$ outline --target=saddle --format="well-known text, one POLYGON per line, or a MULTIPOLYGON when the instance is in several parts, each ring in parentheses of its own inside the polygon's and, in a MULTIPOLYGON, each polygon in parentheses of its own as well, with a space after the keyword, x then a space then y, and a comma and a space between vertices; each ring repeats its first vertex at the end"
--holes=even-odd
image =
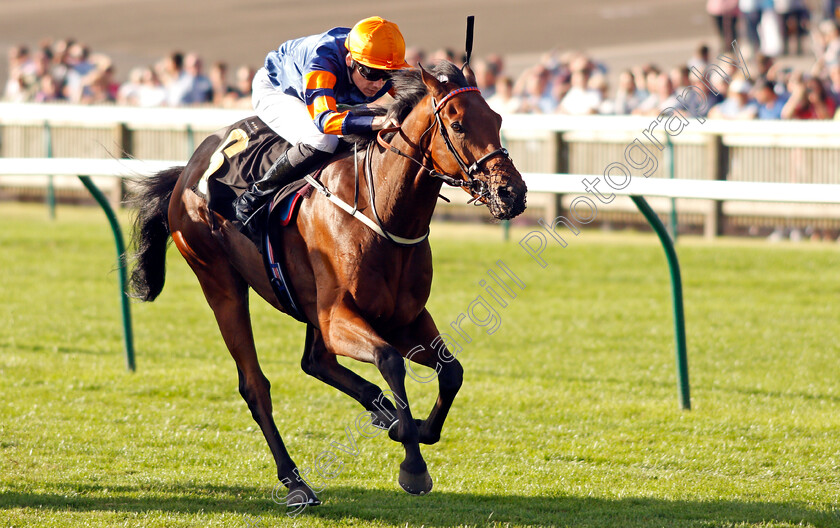
POLYGON ((273 161, 292 145, 279 136, 257 117, 249 117, 235 123, 223 132, 223 140, 211 156, 209 164, 203 175, 193 189, 199 195, 206 199, 210 211, 217 213, 234 225, 254 243, 262 255, 266 271, 275 294, 287 313, 302 322, 307 322, 299 308, 288 275, 282 252, 283 228, 292 222, 303 200, 311 195, 312 187, 301 178, 281 188, 267 205, 256 214, 250 222, 256 224, 249 230, 236 219, 232 202, 247 190, 251 184, 269 169, 273 161))

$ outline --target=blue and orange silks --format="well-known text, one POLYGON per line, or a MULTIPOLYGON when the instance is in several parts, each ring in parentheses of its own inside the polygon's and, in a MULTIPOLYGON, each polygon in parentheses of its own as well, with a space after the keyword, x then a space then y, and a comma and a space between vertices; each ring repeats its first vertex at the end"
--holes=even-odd
POLYGON ((337 104, 353 106, 366 104, 378 99, 392 88, 389 82, 373 97, 367 98, 352 82, 345 58, 348 52, 344 44, 350 28, 337 27, 320 34, 287 41, 266 56, 265 66, 272 84, 286 94, 295 96, 304 101, 315 124, 322 133, 341 135, 371 132, 373 117, 354 115, 352 111, 338 112, 337 104))

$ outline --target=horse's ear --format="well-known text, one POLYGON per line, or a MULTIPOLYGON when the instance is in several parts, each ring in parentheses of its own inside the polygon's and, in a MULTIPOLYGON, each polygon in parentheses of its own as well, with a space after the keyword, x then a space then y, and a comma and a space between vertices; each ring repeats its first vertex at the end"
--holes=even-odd
POLYGON ((432 96, 440 100, 447 93, 443 83, 442 83, 430 73, 423 68, 421 64, 418 64, 421 74, 421 78, 423 82, 427 87, 432 96))
POLYGON ((475 75, 473 71, 469 65, 466 63, 462 69, 462 73, 463 73, 467 81, 469 86, 477 87, 477 83, 475 75))

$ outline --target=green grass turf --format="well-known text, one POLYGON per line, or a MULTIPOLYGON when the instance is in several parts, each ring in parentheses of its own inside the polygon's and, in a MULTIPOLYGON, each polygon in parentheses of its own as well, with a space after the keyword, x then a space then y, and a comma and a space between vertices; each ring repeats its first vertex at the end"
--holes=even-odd
MULTIPOLYGON (((195 279, 176 251, 169 252, 167 285, 156 303, 133 305, 139 371, 130 375, 124 368, 113 244, 104 216, 95 208, 59 208, 57 222, 48 221, 43 207, 2 203, 0 211, 0 527, 131 526, 155 527, 206 526, 582 526, 587 527, 840 526, 840 324, 840 249, 831 243, 773 244, 751 241, 682 239, 678 248, 683 268, 693 411, 678 410, 670 294, 664 255, 653 235, 583 232, 564 249, 554 245, 544 252, 549 267, 542 269, 515 242, 528 231, 514 229, 512 242, 502 243, 498 227, 434 225, 435 279, 429 308, 443 330, 484 291, 478 283, 500 258, 527 284, 504 310, 496 305, 502 326, 491 336, 467 321, 472 341, 458 354, 467 374, 439 444, 422 448, 436 485, 430 496, 410 497, 395 483, 403 448, 384 437, 357 438, 357 456, 337 451, 343 466, 320 494, 324 504, 292 518, 271 499, 275 469, 264 441, 238 393, 236 372, 195 279)), ((361 408, 351 399, 299 370, 303 327, 257 300, 252 307, 262 365, 272 383, 275 419, 297 465, 309 468, 332 443, 344 443, 361 408)), ((436 396, 436 386, 407 381, 414 414, 425 417, 436 396)), ((385 383, 369 365, 349 365, 382 387, 385 383)))

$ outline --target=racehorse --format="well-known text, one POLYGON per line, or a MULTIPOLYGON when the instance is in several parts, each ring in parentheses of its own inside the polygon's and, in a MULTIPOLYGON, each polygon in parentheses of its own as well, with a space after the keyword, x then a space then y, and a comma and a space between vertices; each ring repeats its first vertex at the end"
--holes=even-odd
MULTIPOLYGON (((426 72, 422 67, 394 72, 392 81, 396 95, 387 110, 401 127, 378 133, 361 153, 343 152, 322 168, 319 179, 323 191, 303 200, 295 220, 284 229, 282 251, 307 326, 301 369, 356 399, 370 413, 371 425, 387 429, 391 438, 403 444, 406 456, 400 465, 398 482, 409 494, 428 494, 433 484, 418 445, 438 442, 444 422, 462 382, 463 368, 442 346, 428 347, 440 334, 425 306, 431 290, 432 258, 427 235, 442 183, 463 187, 479 203, 485 204, 496 219, 511 219, 525 210, 526 186, 500 140, 501 118, 453 64, 442 61, 426 72), (438 371, 439 396, 426 420, 414 419, 405 393, 405 357, 438 371), (376 365, 388 386, 396 408, 378 387, 337 362, 337 354, 376 365), (365 216, 368 226, 330 202, 329 194, 357 204, 357 216, 365 216), (370 185, 358 185, 361 177, 370 185)), ((298 473, 273 420, 270 387, 257 358, 250 320, 248 286, 280 311, 284 310, 271 286, 257 247, 230 222, 208 209, 207 202, 193 190, 224 137, 214 133, 201 144, 184 167, 175 167, 137 181, 136 201, 139 205, 133 235, 137 249, 131 283, 137 298, 154 301, 164 286, 166 247, 170 236, 198 279, 239 373, 239 390, 262 431, 276 463, 279 480, 288 487, 287 506, 320 504, 316 495, 298 473)))

